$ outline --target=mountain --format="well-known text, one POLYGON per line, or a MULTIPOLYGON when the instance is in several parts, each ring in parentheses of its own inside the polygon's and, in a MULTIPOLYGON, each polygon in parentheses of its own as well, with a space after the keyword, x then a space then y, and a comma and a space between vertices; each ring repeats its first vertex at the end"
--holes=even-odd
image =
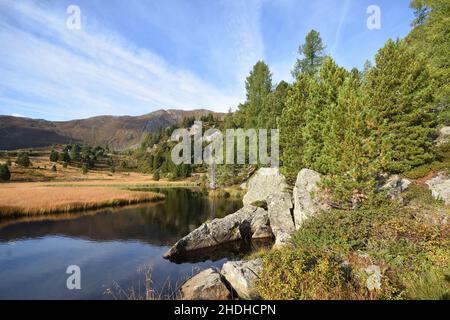
POLYGON ((160 110, 141 116, 99 116, 80 120, 62 121, 51 121, 10 116, 0 116, 0 150, 12 150, 26 148, 46 147, 55 144, 80 143, 93 146, 97 145, 117 150, 122 150, 138 145, 147 134, 169 126, 177 124, 187 117, 193 117, 197 118, 212 113, 217 117, 223 117, 222 113, 216 113, 202 109, 189 111, 177 110, 160 110))

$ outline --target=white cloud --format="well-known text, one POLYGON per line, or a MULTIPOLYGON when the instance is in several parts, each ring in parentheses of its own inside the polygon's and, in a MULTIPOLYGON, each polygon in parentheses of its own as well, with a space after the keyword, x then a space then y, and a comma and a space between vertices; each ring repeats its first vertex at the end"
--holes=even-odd
MULTIPOLYGON (((239 89, 228 89, 214 87, 190 71, 172 67, 161 57, 148 50, 136 47, 118 35, 107 30, 70 30, 66 28, 65 15, 59 15, 45 10, 30 2, 5 1, 3 10, 7 10, 11 17, 21 17, 15 21, 0 19, 0 92, 4 95, 0 99, 2 106, 8 105, 22 113, 42 114, 45 118, 64 119, 102 114, 141 114, 160 108, 208 108, 219 111, 225 111, 230 107, 235 107, 243 97, 243 82, 239 83, 239 89)), ((246 14, 253 8, 243 8, 239 6, 230 8, 230 34, 234 39, 233 48, 239 48, 240 52, 233 52, 238 60, 234 60, 233 70, 236 74, 237 83, 244 78, 256 60, 262 58, 264 50, 259 28, 259 14, 246 14), (241 12, 240 16, 234 13, 241 12)), ((259 2, 252 3, 257 7, 259 2)), ((219 52, 216 59, 220 59, 219 52)))

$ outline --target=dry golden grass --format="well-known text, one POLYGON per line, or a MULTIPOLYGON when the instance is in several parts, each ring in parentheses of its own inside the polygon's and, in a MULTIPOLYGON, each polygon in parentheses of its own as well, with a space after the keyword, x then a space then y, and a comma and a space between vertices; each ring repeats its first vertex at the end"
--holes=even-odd
POLYGON ((105 207, 127 205, 145 202, 159 201, 164 199, 164 195, 152 192, 139 192, 107 187, 77 187, 49 186, 41 185, 34 183, 13 183, 0 186, 0 217, 22 216, 79 211, 97 209, 105 207))

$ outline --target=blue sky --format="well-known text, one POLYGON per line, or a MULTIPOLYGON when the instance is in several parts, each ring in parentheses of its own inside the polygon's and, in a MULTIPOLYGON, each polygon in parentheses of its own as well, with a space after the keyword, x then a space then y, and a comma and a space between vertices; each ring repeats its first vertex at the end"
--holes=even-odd
POLYGON ((51 1, 0 0, 0 113, 53 120, 67 120, 107 114, 114 115, 139 115, 163 108, 189 109, 206 108, 217 111, 227 111, 245 100, 244 82, 253 64, 261 58, 270 65, 275 83, 281 80, 292 81, 290 71, 298 55, 296 51, 310 29, 315 29, 320 32, 329 54, 341 65, 347 68, 362 67, 366 59, 371 59, 388 38, 402 38, 409 32, 413 14, 409 7, 409 0, 167 0, 89 0, 51 1), (66 27, 67 7, 72 4, 81 8, 81 30, 71 30, 66 27), (381 10, 381 30, 369 30, 365 24, 369 15, 365 12, 370 5, 378 5, 381 10))

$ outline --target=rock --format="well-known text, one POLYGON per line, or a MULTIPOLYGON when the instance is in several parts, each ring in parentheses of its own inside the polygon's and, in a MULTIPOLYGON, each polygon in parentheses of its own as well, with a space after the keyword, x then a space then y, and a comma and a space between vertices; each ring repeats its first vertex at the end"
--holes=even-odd
POLYGON ((221 272, 222 274, 231 286, 236 292, 240 298, 245 299, 255 300, 260 298, 256 287, 256 283, 259 278, 259 275, 263 267, 262 262, 259 258, 254 260, 246 261, 240 261, 228 262, 223 265, 221 272))
POLYGON ((264 210, 260 208, 257 208, 260 210, 256 210, 252 218, 251 225, 252 239, 260 239, 273 238, 273 233, 267 211, 264 210))
POLYGON ((211 268, 204 270, 199 273, 186 281, 181 287, 181 300, 229 300, 232 296, 229 290, 225 284, 222 279, 222 275, 217 271, 211 268))
POLYGON ((367 276, 366 283, 366 287, 369 291, 380 290, 381 288, 381 277, 382 279, 381 271, 380 267, 377 265, 369 265, 365 270, 365 272, 367 276))
POLYGON ((330 209, 330 205, 321 200, 318 193, 319 189, 318 184, 321 178, 320 174, 310 169, 302 169, 298 174, 295 186, 293 191, 294 205, 294 219, 295 227, 298 231, 304 221, 322 211, 326 211, 330 209))
POLYGON ((294 222, 291 211, 292 207, 292 198, 290 194, 285 192, 286 193, 279 193, 271 195, 267 198, 268 214, 272 231, 275 237, 275 247, 279 247, 291 244, 291 236, 295 231, 295 227, 294 222))
POLYGON ((400 194, 406 190, 409 186, 411 183, 411 181, 407 179, 402 178, 397 175, 394 175, 390 177, 387 181, 381 188, 382 191, 386 191, 387 193, 387 197, 392 200, 398 198, 400 194))
POLYGON ((280 173, 278 168, 261 168, 251 177, 247 184, 247 192, 243 199, 244 206, 257 201, 262 201, 266 200, 269 195, 272 195, 285 192, 287 185, 285 177, 280 173))
POLYGON ((240 186, 240 189, 243 190, 247 190, 247 182, 243 182, 240 186))
POLYGON ((436 142, 437 146, 443 145, 444 144, 450 141, 450 127, 448 126, 440 129, 438 138, 437 138, 436 142))
POLYGON ((426 182, 432 192, 432 196, 436 199, 439 199, 444 201, 446 205, 450 205, 450 179, 443 173, 439 173, 438 176, 426 182))
POLYGON ((178 241, 169 251, 164 254, 164 258, 169 258, 182 255, 188 252, 219 245, 238 240, 250 240, 254 234, 259 239, 264 235, 268 237, 272 237, 272 233, 267 230, 269 230, 267 213, 264 209, 249 205, 244 207, 235 213, 220 219, 215 219, 211 222, 205 223, 178 241))

